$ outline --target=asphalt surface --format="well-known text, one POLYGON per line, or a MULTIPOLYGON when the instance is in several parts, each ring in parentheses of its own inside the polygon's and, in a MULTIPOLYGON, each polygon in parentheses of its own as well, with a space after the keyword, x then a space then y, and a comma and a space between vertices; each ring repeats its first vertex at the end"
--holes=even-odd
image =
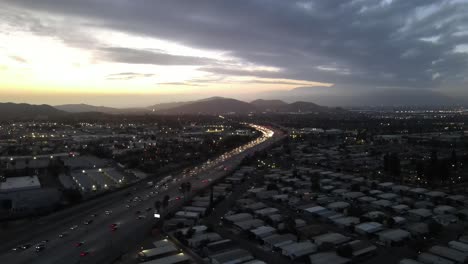
MULTIPOLYGON (((169 208, 174 208, 183 204, 179 187, 182 182, 191 181, 193 192, 206 188, 213 182, 227 174, 225 168, 234 169, 246 155, 265 148, 274 142, 282 138, 281 132, 275 131, 274 135, 260 138, 195 168, 188 172, 175 175, 169 184, 165 187, 148 187, 146 181, 138 184, 131 188, 131 196, 124 196, 129 190, 120 191, 87 204, 46 217, 14 231, 2 235, 3 240, 0 247, 0 263, 45 263, 49 264, 98 263, 111 263, 127 252, 147 236, 156 221, 153 216, 154 212, 154 201, 163 199, 165 195, 171 196, 169 208), (44 251, 36 252, 35 246, 43 240, 47 240, 44 251), (19 246, 27 243, 32 246, 25 250, 20 249, 13 251, 11 245, 19 246), (141 198, 137 201, 126 201, 137 196, 141 198), (84 221, 93 219, 91 224, 85 226, 84 221), (117 228, 114 232, 111 228, 111 224, 116 224, 117 228), (59 239, 59 235, 66 232, 67 236, 59 239), (107 210, 112 211, 110 215, 105 214, 107 210), (138 216, 145 217, 137 220, 138 216), (74 230, 69 229, 76 225, 74 230), (96 217, 90 216, 97 213, 96 217)), ((260 127, 256 128, 268 133, 267 129, 260 127)))

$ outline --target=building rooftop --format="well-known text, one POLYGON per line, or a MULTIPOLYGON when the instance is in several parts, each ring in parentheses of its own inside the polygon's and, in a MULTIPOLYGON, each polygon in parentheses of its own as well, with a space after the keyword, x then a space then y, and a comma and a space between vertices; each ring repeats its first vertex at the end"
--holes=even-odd
POLYGON ((235 249, 233 250, 214 255, 210 256, 210 258, 216 260, 216 263, 232 263, 228 261, 233 261, 237 260, 237 262, 231 262, 234 263, 240 263, 246 261, 248 261, 254 259, 252 255, 247 251, 242 249, 235 249))
POLYGON ((0 182, 0 192, 8 192, 17 191, 40 188, 41 186, 40 182, 37 176, 26 176, 22 177, 16 177, 6 178, 6 182, 0 182))
POLYGON ((336 264, 340 264, 351 263, 350 259, 339 256, 334 252, 322 252, 324 253, 320 253, 314 254, 309 256, 310 263, 313 264, 327 264, 331 263, 336 264))

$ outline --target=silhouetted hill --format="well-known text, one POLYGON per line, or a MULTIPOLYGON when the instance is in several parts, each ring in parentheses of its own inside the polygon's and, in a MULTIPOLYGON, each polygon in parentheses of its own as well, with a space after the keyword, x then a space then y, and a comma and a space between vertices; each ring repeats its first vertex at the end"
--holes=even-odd
POLYGON ((35 105, 20 103, 22 104, 10 103, 0 103, 0 119, 3 120, 26 119, 45 119, 58 117, 66 115, 66 113, 55 108, 49 105, 35 105))
POLYGON ((261 99, 253 101, 250 103, 234 99, 219 97, 213 97, 197 101, 184 103, 178 103, 178 106, 157 111, 154 111, 158 114, 206 114, 213 115, 227 113, 232 113, 241 114, 265 112, 280 113, 296 113, 321 112, 326 113, 342 111, 343 110, 321 106, 310 102, 296 102, 288 104, 280 100, 265 100, 261 99))
POLYGON ((288 105, 288 104, 283 101, 279 100, 270 100, 258 99, 253 101, 250 103, 259 109, 259 110, 268 112, 269 111, 277 111, 282 107, 284 107, 288 105))
POLYGON ((229 98, 227 98, 218 96, 215 96, 206 98, 198 100, 194 101, 196 102, 203 102, 215 100, 227 99, 231 99, 229 98))
POLYGON ((208 98, 208 100, 201 100, 193 102, 176 107, 159 111, 159 113, 170 114, 215 114, 232 113, 236 113, 243 114, 257 111, 257 108, 253 105, 239 100, 226 98, 208 98))
POLYGON ((187 101, 185 102, 173 102, 156 104, 148 107, 146 108, 150 110, 159 111, 169 109, 193 103, 193 101, 187 101))
POLYGON ((208 101, 222 99, 226 99, 222 97, 214 96, 216 97, 211 97, 203 99, 193 101, 189 101, 173 102, 156 104, 151 106, 145 107, 150 110, 154 110, 156 112, 164 110, 171 109, 182 106, 198 102, 204 102, 208 101))
POLYGON ((323 111, 323 112, 331 110, 329 108, 322 106, 320 106, 314 103, 301 101, 300 101, 289 104, 287 104, 279 108, 278 107, 278 111, 283 112, 319 112, 323 111))
POLYGON ((446 95, 441 92, 428 89, 379 88, 367 86, 363 87, 337 85, 329 87, 299 87, 291 90, 283 91, 269 91, 258 94, 258 96, 267 99, 280 99, 289 102, 299 101, 314 102, 320 102, 320 105, 327 106, 342 106, 346 107, 351 106, 409 106, 439 106, 462 105, 467 105, 468 98, 455 97, 455 98, 446 95))
POLYGON ((387 89, 385 90, 377 91, 365 94, 356 99, 360 102, 361 105, 370 106, 444 106, 461 104, 464 102, 458 98, 453 98, 436 91, 427 90, 423 89, 415 90, 417 89, 387 89))
POLYGON ((83 104, 73 104, 61 105, 54 107, 47 105, 37 105, 6 103, 0 103, 1 120, 28 119, 53 119, 73 119, 80 120, 88 118, 92 120, 96 119, 109 118, 116 115, 145 115, 150 113, 155 114, 167 114, 171 115, 180 114, 187 115, 196 114, 213 115, 231 113, 242 114, 268 112, 275 113, 308 113, 312 112, 316 113, 324 112, 322 113, 338 112, 337 109, 325 107, 309 102, 300 101, 289 104, 279 100, 265 100, 261 99, 253 101, 250 103, 230 98, 216 97, 211 97, 202 100, 159 104, 144 108, 129 108, 123 109, 108 107, 83 104))
POLYGON ((85 104, 67 104, 63 105, 60 105, 54 106, 56 109, 67 112, 72 113, 94 112, 110 113, 114 113, 120 110, 116 108, 115 108, 100 106, 96 106, 85 104))
POLYGON ((148 109, 144 108, 116 108, 101 106, 96 106, 85 104, 65 104, 67 105, 62 105, 54 106, 55 108, 60 110, 63 111, 71 113, 77 113, 96 112, 110 114, 120 114, 143 113, 148 113, 149 111, 148 109))

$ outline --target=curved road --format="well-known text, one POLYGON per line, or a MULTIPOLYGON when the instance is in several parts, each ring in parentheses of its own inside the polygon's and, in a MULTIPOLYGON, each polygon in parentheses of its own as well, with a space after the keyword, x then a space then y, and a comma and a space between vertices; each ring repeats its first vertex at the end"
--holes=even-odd
POLYGON ((131 189, 132 195, 127 197, 123 197, 129 190, 122 190, 86 204, 75 207, 46 217, 17 231, 8 233, 10 239, 2 241, 0 263, 42 263, 47 264, 100 263, 111 263, 137 245, 148 234, 155 222, 153 217, 154 211, 153 207, 156 200, 162 200, 165 195, 170 195, 169 209, 174 208, 181 205, 183 200, 178 188, 182 182, 191 181, 193 193, 206 187, 212 182, 227 175, 223 168, 235 168, 246 155, 265 148, 283 137, 280 131, 273 131, 265 127, 251 125, 262 132, 263 136, 243 146, 224 154, 213 160, 206 162, 203 166, 197 167, 186 173, 182 173, 174 176, 172 182, 165 187, 153 188, 148 188, 145 182, 141 182, 131 189), (33 246, 25 250, 12 251, 10 245, 19 246, 17 245, 28 243, 33 246), (49 240, 44 250, 40 252, 35 252, 35 245, 43 240, 49 240), (93 219, 91 224, 85 226, 84 221, 93 219), (111 228, 111 224, 116 224, 117 228, 114 232, 111 228), (137 197, 141 198, 131 202, 127 200, 137 197), (68 233, 62 238, 58 238, 61 233, 68 233), (105 211, 113 211, 107 215, 105 211), (138 216, 145 217, 138 220, 138 216), (76 225, 74 230, 69 229, 76 225), (97 213, 96 217, 90 216, 97 213))

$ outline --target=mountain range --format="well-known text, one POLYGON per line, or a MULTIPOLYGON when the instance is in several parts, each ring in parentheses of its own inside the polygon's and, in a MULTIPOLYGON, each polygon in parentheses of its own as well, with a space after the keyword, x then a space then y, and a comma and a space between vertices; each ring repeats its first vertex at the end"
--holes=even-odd
POLYGON ((0 119, 4 120, 17 119, 31 119, 50 118, 70 116, 75 116, 88 113, 113 114, 135 114, 139 115, 146 114, 176 115, 181 114, 186 115, 195 114, 214 115, 231 113, 242 114, 269 112, 282 113, 291 112, 295 113, 314 112, 335 112, 340 110, 334 108, 330 108, 307 102, 300 102, 289 103, 279 100, 264 100, 260 99, 251 102, 247 102, 230 98, 218 97, 210 97, 202 100, 170 103, 158 104, 146 107, 138 108, 116 108, 101 106, 96 106, 85 104, 71 104, 54 106, 46 105, 38 105, 7 103, 0 103, 0 111, 3 115, 0 119))
POLYGON ((357 107, 362 106, 393 107, 408 106, 406 107, 425 106, 447 106, 468 105, 468 98, 456 97, 451 97, 437 90, 423 89, 384 88, 368 87, 360 87, 339 85, 328 87, 300 87, 290 90, 270 91, 256 94, 256 97, 267 99, 281 99, 287 102, 302 101, 319 103, 320 105, 329 106, 357 107))
POLYGON ((18 104, 14 103, 0 103, 0 120, 11 120, 34 119, 43 119, 53 117, 59 117, 67 115, 67 113, 63 111, 57 109, 49 105, 34 105, 22 103, 18 104))
POLYGON ((326 112, 333 111, 334 108, 323 107, 313 103, 307 102, 299 102, 289 103, 279 100, 265 100, 259 99, 251 102, 247 102, 230 98, 218 97, 212 97, 194 101, 166 103, 158 104, 146 107, 138 108, 115 108, 100 106, 95 106, 84 104, 72 104, 55 106, 56 109, 71 113, 96 112, 111 114, 147 114, 151 113, 160 114, 206 114, 210 115, 230 113, 245 114, 255 112, 326 112))
POLYGON ((67 104, 63 105, 58 105, 53 107, 57 109, 65 112, 72 113, 96 112, 97 112, 109 114, 122 114, 137 113, 141 113, 148 112, 148 109, 144 108, 117 108, 102 106, 97 106, 85 104, 67 104))
POLYGON ((72 116, 76 118, 89 117, 100 115, 117 115, 121 114, 132 115, 146 115, 150 114, 171 115, 181 114, 186 115, 196 114, 215 115, 230 113, 242 114, 267 112, 272 113, 340 113, 346 110, 339 108, 323 106, 324 105, 336 105, 355 106, 364 105, 381 107, 410 106, 439 106, 462 105, 458 100, 443 95, 435 91, 384 89, 378 91, 366 89, 362 89, 360 94, 351 93, 344 87, 300 87, 292 90, 272 92, 258 95, 261 99, 248 102, 230 98, 218 97, 212 97, 199 100, 155 104, 150 106, 137 108, 117 108, 84 104, 70 104, 53 106, 47 105, 38 105, 7 103, 0 103, 0 120, 54 118, 72 116), (317 101, 320 105, 310 102, 317 101), (276 97, 284 99, 279 101, 276 97))

